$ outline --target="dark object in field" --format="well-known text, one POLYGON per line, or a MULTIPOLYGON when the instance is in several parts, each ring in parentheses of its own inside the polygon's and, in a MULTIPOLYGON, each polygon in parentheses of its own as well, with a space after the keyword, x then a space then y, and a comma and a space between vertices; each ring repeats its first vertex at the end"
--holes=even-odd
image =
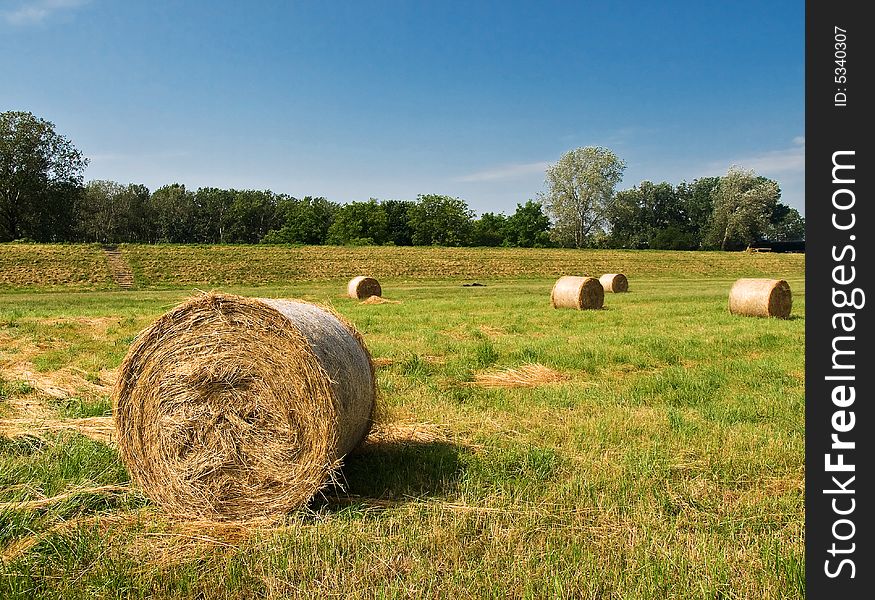
POLYGON ((555 308, 572 308, 581 310, 590 309, 602 309, 604 302, 604 289, 599 280, 593 277, 563 276, 554 284, 551 293, 551 305, 555 308))
POLYGON ((625 275, 620 273, 609 273, 601 276, 599 280, 602 285, 605 292, 618 293, 624 293, 628 291, 628 281, 625 275))
POLYGON ((473 282, 471 283, 466 283, 462 284, 462 287, 487 287, 483 284, 478 282, 473 282))
POLYGON ((380 284, 375 278, 363 276, 358 276, 349 281, 347 288, 347 293, 350 298, 357 299, 366 299, 375 296, 379 297, 382 296, 382 290, 380 284))
POLYGON ((785 280, 748 278, 737 280, 732 286, 729 296, 729 309, 732 314, 747 316, 788 318, 792 307, 792 295, 789 285, 785 280))
POLYGON ((168 512, 185 518, 236 521, 278 516, 305 505, 317 492, 332 481, 343 457, 362 441, 370 429, 376 394, 373 364, 361 338, 353 326, 327 309, 301 301, 278 299, 256 299, 214 293, 198 296, 171 310, 138 335, 121 365, 113 395, 113 410, 121 455, 135 483, 168 512))

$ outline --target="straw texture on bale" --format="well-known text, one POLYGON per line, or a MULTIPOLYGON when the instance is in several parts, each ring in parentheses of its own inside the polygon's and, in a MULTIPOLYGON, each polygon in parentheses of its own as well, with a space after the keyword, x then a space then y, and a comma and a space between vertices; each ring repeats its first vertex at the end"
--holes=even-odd
POLYGON ((789 317, 792 306, 792 295, 789 285, 785 280, 771 279, 739 279, 732 286, 729 296, 729 309, 732 314, 748 316, 785 318, 789 317))
POLYGON ((624 293, 628 291, 628 280, 624 274, 616 273, 602 275, 599 280, 602 285, 605 292, 618 293, 624 293))
POLYGON ((347 288, 348 297, 355 299, 365 299, 374 296, 380 297, 382 294, 382 290, 378 281, 372 277, 358 276, 349 281, 347 288))
POLYGON ((138 335, 121 365, 112 396, 120 453, 136 484, 168 512, 184 517, 232 521, 280 515, 303 506, 332 479, 341 459, 362 441, 370 429, 376 395, 373 364, 361 338, 352 325, 325 309, 302 301, 246 298, 221 294, 206 294, 187 301, 166 314, 138 335))
POLYGON ((555 308, 594 309, 599 309, 603 307, 604 299, 604 289, 599 280, 593 277, 563 276, 558 279, 551 290, 551 305, 555 308))

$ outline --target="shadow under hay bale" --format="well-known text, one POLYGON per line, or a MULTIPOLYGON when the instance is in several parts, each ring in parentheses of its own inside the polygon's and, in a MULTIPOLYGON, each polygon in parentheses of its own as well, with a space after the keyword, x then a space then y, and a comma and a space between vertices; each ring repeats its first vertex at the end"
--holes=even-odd
POLYGON ((729 309, 731 314, 745 316, 789 318, 792 307, 792 294, 788 283, 784 280, 747 278, 737 280, 732 286, 729 296, 729 309))
POLYGON ((382 289, 379 283, 375 278, 363 276, 358 276, 349 281, 347 287, 347 295, 351 298, 360 300, 372 297, 380 297, 382 294, 382 289))
POLYGON ((604 289, 598 279, 592 277, 562 276, 554 285, 551 292, 551 305, 555 308, 572 308, 581 310, 592 309, 602 309, 604 302, 604 289))
POLYGON ((623 293, 628 292, 628 281, 625 275, 620 273, 611 273, 602 275, 599 279, 606 293, 623 293))
POLYGON ((353 326, 326 309, 301 301, 256 299, 212 293, 196 297, 165 314, 136 338, 122 364, 113 394, 114 420, 119 433, 119 449, 135 483, 168 512, 188 518, 243 520, 280 515, 303 506, 333 478, 342 458, 360 443, 370 429, 376 396, 374 372, 369 354, 353 326))
POLYGON ((328 505, 337 504, 342 506, 344 495, 352 495, 364 499, 387 499, 420 498, 424 496, 443 496, 452 493, 464 471, 461 454, 465 449, 448 441, 436 440, 432 441, 390 441, 363 445, 361 450, 350 455, 345 461, 341 471, 343 489, 326 490, 325 501, 328 505))

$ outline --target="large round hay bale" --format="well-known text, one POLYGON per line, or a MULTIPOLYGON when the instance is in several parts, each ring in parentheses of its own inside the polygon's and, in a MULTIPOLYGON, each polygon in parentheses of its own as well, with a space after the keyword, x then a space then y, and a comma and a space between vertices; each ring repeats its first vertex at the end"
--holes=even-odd
POLYGON ((749 316, 788 318, 792 307, 792 294, 788 283, 784 280, 747 278, 737 280, 732 286, 729 296, 729 309, 732 314, 749 316))
POLYGON ((363 276, 358 276, 349 281, 347 288, 348 297, 355 299, 366 299, 372 296, 381 297, 382 291, 380 284, 375 278, 363 276))
POLYGON ((294 300, 253 299, 213 293, 196 297, 171 310, 138 335, 122 363, 113 393, 113 408, 121 455, 135 482, 155 501, 171 513, 186 517, 219 520, 241 520, 283 514, 304 505, 332 479, 341 459, 362 441, 370 428, 376 395, 374 371, 369 353, 355 329, 340 317, 316 305, 294 300))
POLYGON ((628 291, 628 281, 625 275, 620 273, 611 273, 602 275, 599 280, 603 287, 605 292, 618 293, 624 293, 628 291))
POLYGON ((554 308, 599 309, 603 307, 604 299, 604 289, 599 280, 593 277, 563 276, 558 279, 551 290, 551 303, 554 308))

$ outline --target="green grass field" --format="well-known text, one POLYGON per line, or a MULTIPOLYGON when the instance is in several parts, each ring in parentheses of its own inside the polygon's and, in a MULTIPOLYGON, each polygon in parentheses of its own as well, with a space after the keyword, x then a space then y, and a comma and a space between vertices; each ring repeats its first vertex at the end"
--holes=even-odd
MULTIPOLYGON (((66 283, 32 274, 29 284, 5 274, 0 283, 0 598, 804 598, 804 256, 712 253, 406 249, 284 249, 237 248, 182 247, 121 247, 136 273, 137 291, 113 291, 109 275, 91 276, 83 266, 100 247, 71 247, 83 277, 66 283), (375 360, 385 421, 424 434, 376 444, 346 459, 345 489, 333 488, 279 527, 242 529, 172 522, 130 484, 109 437, 77 434, 109 415, 108 388, 134 334, 204 284, 242 295, 301 298, 330 304, 358 326, 375 360), (734 317, 727 310, 727 292, 736 277, 767 275, 787 278, 795 295, 792 318, 786 320, 734 317), (616 271, 630 275, 630 294, 608 295, 602 311, 552 310, 548 298, 555 275, 616 271), (568 379, 531 388, 492 388, 476 385, 475 375, 530 363, 545 364, 568 379), (398 304, 364 305, 342 296, 346 277, 359 271, 380 277, 385 296, 398 304), (465 278, 477 278, 486 287, 460 287, 465 278)), ((11 264, 6 247, 0 245, 0 266, 11 264)))

